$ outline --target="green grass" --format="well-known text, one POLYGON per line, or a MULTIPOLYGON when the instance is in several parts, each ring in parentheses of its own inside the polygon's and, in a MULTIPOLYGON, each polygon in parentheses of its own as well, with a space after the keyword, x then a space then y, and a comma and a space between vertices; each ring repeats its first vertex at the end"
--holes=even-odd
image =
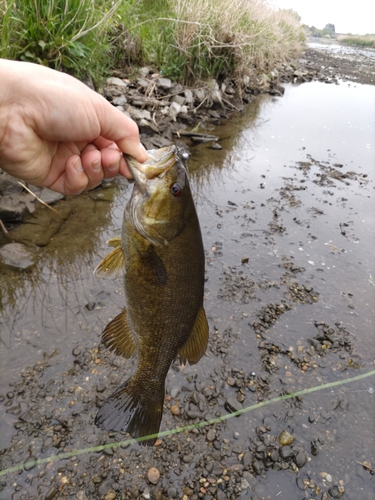
POLYGON ((110 48, 107 35, 113 21, 119 2, 112 7, 110 1, 74 0, 0 0, 0 35, 1 39, 0 56, 6 58, 39 63, 59 70, 63 70, 82 78, 99 73, 106 67, 108 55, 110 48))
POLYGON ((367 35, 351 35, 343 36, 339 38, 339 41, 346 44, 358 46, 365 47, 375 48, 375 35, 371 35, 369 34, 367 35))
POLYGON ((240 79, 246 74, 269 71, 278 63, 296 56, 303 45, 304 33, 297 15, 291 11, 274 11, 265 0, 121 0, 114 2, 106 0, 0 0, 0 57, 37 62, 85 78, 89 75, 98 80, 115 69, 128 73, 143 65, 152 65, 164 75, 185 83, 192 83, 212 77, 219 79, 229 75, 240 79))

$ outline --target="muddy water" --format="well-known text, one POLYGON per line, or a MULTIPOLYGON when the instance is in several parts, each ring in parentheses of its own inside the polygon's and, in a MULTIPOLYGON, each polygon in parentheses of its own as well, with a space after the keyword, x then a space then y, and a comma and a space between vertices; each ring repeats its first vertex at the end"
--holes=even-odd
MULTIPOLYGON (((375 237, 374 172, 375 160, 375 87, 346 83, 331 85, 316 82, 297 86, 287 85, 284 98, 261 97, 217 130, 223 150, 210 149, 206 144, 192 147, 189 169, 203 233, 207 259, 205 303, 212 338, 206 356, 197 366, 169 371, 167 392, 221 383, 221 396, 210 410, 216 415, 226 413, 224 402, 231 397, 240 399, 243 407, 289 392, 353 376, 373 369, 375 360, 374 325, 375 273, 373 254, 375 237), (337 347, 324 344, 318 352, 309 345, 324 329, 337 339, 337 347)), ((76 384, 92 395, 99 380, 107 380, 114 367, 95 356, 95 364, 73 380, 68 372, 81 352, 97 347, 102 329, 124 303, 121 281, 99 280, 91 272, 106 252, 105 240, 119 233, 123 208, 130 191, 124 182, 71 200, 71 216, 48 246, 40 249, 38 267, 25 275, 2 269, 0 333, 1 394, 0 450, 5 449, 3 467, 17 464, 17 460, 55 454, 57 448, 37 445, 12 427, 21 413, 40 403, 37 395, 27 393, 27 367, 38 373, 41 384, 57 386, 76 384), (14 387, 22 379, 23 393, 17 396, 14 387)), ((345 487, 344 499, 374 499, 375 486, 372 475, 358 463, 368 461, 375 465, 374 376, 355 383, 275 404, 227 421, 218 428, 222 449, 240 447, 245 452, 261 427, 274 437, 287 429, 306 452, 309 462, 298 471, 265 469, 251 481, 248 477, 242 487, 242 498, 301 498, 305 494, 295 480, 303 481, 310 496, 327 491, 336 485, 345 487), (318 456, 311 453, 311 441, 320 440, 318 456)), ((0 498, 26 498, 43 490, 42 483, 54 484, 60 465, 40 466, 27 474, 5 476, 0 498)), ((88 446, 84 436, 93 435, 90 445, 101 443, 103 434, 92 427, 96 407, 80 423, 63 450, 88 446)), ((194 484, 201 476, 189 467, 181 474, 169 474, 169 480, 180 492, 182 475, 194 484)), ((211 453, 212 447, 203 437, 196 444, 196 461, 211 453)), ((147 449, 140 459, 147 471, 147 464, 160 467, 164 464, 147 449)), ((48 409, 72 417, 68 398, 62 410, 51 395, 48 409)), ((187 423, 182 419, 175 419, 167 409, 161 430, 187 423)), ((135 362, 127 361, 118 366, 131 373, 135 362)), ((182 449, 186 443, 186 436, 179 436, 182 449)), ((234 463, 229 452, 228 467, 234 463)))

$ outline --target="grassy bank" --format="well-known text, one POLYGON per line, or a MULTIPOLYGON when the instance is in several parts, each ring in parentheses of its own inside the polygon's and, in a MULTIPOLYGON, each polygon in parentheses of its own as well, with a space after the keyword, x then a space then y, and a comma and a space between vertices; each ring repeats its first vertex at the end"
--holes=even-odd
POLYGON ((90 75, 97 80, 109 73, 112 69, 121 69, 127 72, 144 65, 153 65, 166 76, 188 83, 211 77, 218 78, 230 75, 240 78, 246 74, 269 71, 279 62, 283 62, 297 55, 303 44, 304 34, 297 15, 291 11, 274 11, 265 0, 134 0, 119 0, 114 2, 107 0, 0 0, 0 57, 36 62, 69 72, 81 78, 85 78, 90 75))
POLYGON ((341 42, 350 45, 375 48, 375 34, 370 34, 366 35, 349 35, 341 36, 337 39, 341 42))

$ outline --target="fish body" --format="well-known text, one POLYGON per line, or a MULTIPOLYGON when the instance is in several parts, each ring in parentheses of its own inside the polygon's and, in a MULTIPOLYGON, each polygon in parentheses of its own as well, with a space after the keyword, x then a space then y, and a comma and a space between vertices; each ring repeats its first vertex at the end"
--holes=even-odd
POLYGON ((130 158, 129 162, 135 181, 132 196, 125 209, 121 240, 109 240, 115 248, 97 267, 97 274, 114 275, 123 267, 125 274, 124 281, 126 302, 125 309, 104 329, 102 341, 108 348, 125 357, 139 356, 135 374, 116 390, 103 404, 96 417, 95 424, 102 429, 114 431, 128 431, 133 437, 154 436, 141 442, 147 445, 154 445, 161 423, 165 390, 165 378, 172 362, 177 358, 182 363, 194 364, 199 361, 206 349, 208 338, 208 327, 203 305, 204 271, 204 252, 200 227, 185 168, 177 155, 175 146, 149 152, 149 158, 143 165, 130 158))

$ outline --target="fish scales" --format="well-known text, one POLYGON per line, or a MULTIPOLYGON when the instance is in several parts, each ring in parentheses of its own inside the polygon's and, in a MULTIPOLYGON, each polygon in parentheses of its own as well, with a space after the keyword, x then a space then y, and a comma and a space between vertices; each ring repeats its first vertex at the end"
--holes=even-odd
POLYGON ((154 444, 159 430, 163 408, 165 379, 172 362, 177 358, 183 363, 195 364, 205 352, 208 339, 208 327, 203 306, 204 268, 204 252, 200 228, 185 169, 173 146, 149 153, 150 160, 143 165, 131 159, 129 163, 135 179, 133 194, 125 209, 121 242, 110 240, 115 249, 96 267, 99 275, 114 275, 122 265, 125 272, 125 308, 103 331, 103 343, 112 350, 128 358, 137 353, 138 363, 134 375, 121 386, 105 401, 96 418, 96 425, 105 430, 120 430, 129 432, 133 437, 154 436, 141 442, 147 445, 154 444))

